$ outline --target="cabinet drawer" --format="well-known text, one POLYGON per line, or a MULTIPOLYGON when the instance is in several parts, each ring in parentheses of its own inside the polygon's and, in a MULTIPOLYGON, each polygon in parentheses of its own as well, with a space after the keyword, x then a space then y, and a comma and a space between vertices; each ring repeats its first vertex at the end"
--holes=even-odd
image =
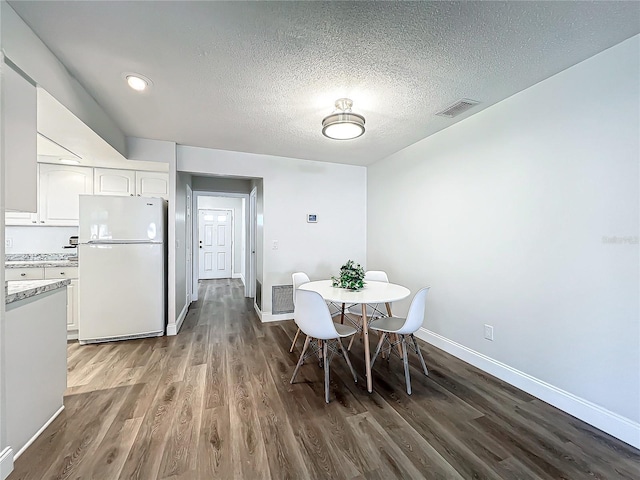
POLYGON ((8 269, 5 269, 5 280, 9 281, 20 280, 40 280, 44 279, 44 268, 12 268, 8 269))
POLYGON ((66 278, 73 279, 78 278, 78 267, 46 267, 44 273, 44 279, 55 279, 66 278))

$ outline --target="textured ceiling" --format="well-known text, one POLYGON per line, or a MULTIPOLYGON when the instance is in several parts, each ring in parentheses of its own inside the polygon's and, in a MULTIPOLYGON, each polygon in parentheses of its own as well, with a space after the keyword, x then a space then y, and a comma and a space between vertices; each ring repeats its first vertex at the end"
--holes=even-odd
POLYGON ((325 161, 368 165, 640 32, 640 5, 636 2, 154 2, 12 1, 8 2, 104 108, 127 135, 174 141, 181 144, 325 161), (331 141, 321 135, 321 119, 332 112, 334 100, 346 96, 354 100, 354 111, 366 116, 366 135, 351 141, 331 141), (437 117, 433 114, 463 97, 483 102, 455 120, 437 117), (138 72, 153 80, 153 89, 141 96, 128 88, 122 78, 123 72, 138 72))

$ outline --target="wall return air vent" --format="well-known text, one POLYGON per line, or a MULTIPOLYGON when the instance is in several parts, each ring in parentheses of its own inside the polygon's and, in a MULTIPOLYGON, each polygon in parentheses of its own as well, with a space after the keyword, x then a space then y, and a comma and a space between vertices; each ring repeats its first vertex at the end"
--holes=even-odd
POLYGON ((469 99, 461 99, 448 107, 441 111, 436 113, 436 116, 451 118, 455 117, 461 114, 481 102, 469 99))

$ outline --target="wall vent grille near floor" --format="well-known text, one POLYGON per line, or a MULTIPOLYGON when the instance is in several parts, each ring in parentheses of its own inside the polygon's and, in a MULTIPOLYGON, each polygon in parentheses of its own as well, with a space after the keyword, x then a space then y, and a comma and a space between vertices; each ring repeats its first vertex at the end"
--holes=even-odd
POLYGON ((452 118, 459 115, 463 113, 474 106, 481 102, 469 99, 461 99, 443 110, 435 114, 436 116, 440 116, 448 118, 452 118))
POLYGON ((272 287, 272 314, 280 314, 291 313, 294 311, 293 298, 293 285, 276 285, 272 287))

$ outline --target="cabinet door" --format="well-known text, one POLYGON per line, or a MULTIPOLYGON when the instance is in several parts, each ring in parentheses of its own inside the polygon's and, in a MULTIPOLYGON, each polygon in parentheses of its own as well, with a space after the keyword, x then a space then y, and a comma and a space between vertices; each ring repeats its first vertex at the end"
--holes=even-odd
POLYGON ((168 173, 162 172, 155 172, 135 171, 136 181, 136 194, 141 196, 160 197, 168 200, 169 194, 169 177, 168 173))
POLYGON ((72 339, 77 338, 78 322, 78 279, 73 279, 67 287, 67 328, 68 332, 75 332, 67 339, 72 339))
POLYGON ((79 226, 79 194, 93 194, 93 169, 89 167, 81 167, 47 164, 39 164, 39 186, 40 190, 39 201, 39 223, 46 225, 79 226))
POLYGON ((5 269, 5 281, 26 280, 40 280, 44 279, 44 269, 41 267, 27 267, 23 268, 9 268, 5 269))
POLYGON ((130 170, 125 170, 94 168, 94 193, 102 195, 116 195, 127 196, 135 194, 135 172, 130 170))
POLYGON ((61 279, 71 279, 78 278, 78 267, 45 267, 45 271, 44 276, 45 279, 52 279, 56 280, 61 279))
POLYGON ((38 223, 37 213, 19 212, 5 212, 5 224, 10 226, 15 225, 33 225, 38 223))
POLYGON ((36 87, 6 64, 2 64, 2 96, 4 152, 5 172, 4 185, 5 209, 26 212, 36 212, 37 206, 37 150, 36 146, 37 132, 37 118, 36 87))

